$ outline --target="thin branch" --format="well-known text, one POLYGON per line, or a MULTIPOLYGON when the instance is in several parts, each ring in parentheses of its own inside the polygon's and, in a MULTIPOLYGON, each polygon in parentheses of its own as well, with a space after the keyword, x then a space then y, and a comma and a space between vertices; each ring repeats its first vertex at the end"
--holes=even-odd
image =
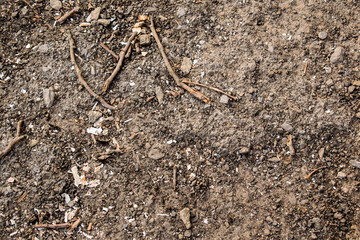
POLYGON ((128 41, 124 49, 123 48, 121 52, 119 55, 119 60, 116 66, 116 67, 109 78, 105 81, 104 88, 103 86, 102 92, 105 93, 108 89, 111 83, 119 71, 122 66, 125 55, 129 48, 133 39, 134 39, 137 34, 136 32, 133 32, 128 41))
POLYGON ((117 60, 119 59, 118 55, 108 48, 104 43, 100 43, 101 46, 107 51, 117 60))
POLYGON ((67 228, 73 226, 69 223, 64 223, 60 224, 38 224, 33 226, 33 228, 40 228, 55 229, 62 229, 67 228))
POLYGON ((215 91, 223 94, 226 95, 236 101, 237 99, 237 98, 221 90, 214 87, 209 86, 202 84, 193 82, 186 80, 181 81, 184 83, 196 85, 204 87, 215 91))
POLYGON ((188 86, 180 80, 180 79, 176 74, 172 68, 170 63, 166 55, 165 51, 157 34, 154 26, 154 22, 152 18, 152 16, 150 19, 151 23, 150 27, 152 34, 155 39, 158 46, 160 52, 167 68, 169 73, 174 79, 176 83, 179 87, 181 87, 189 92, 193 95, 200 100, 206 102, 204 103, 208 103, 211 101, 206 96, 199 92, 195 90, 188 86))
POLYGON ((21 120, 17 123, 17 127, 16 136, 13 140, 12 139, 4 150, 0 152, 0 159, 9 153, 15 144, 24 138, 25 138, 26 135, 21 135, 20 137, 20 133, 22 122, 22 120, 21 120))
POLYGON ((321 169, 326 168, 326 166, 322 166, 324 167, 320 167, 314 170, 305 177, 306 179, 310 179, 312 175, 316 172, 321 169))
POLYGON ((75 13, 79 11, 80 11, 80 7, 76 6, 78 7, 75 7, 71 10, 67 12, 61 17, 58 20, 59 23, 62 23, 71 16, 75 13))
POLYGON ((98 95, 92 90, 84 79, 81 74, 81 71, 79 67, 76 62, 74 53, 75 43, 72 37, 70 32, 69 31, 68 35, 70 47, 70 53, 71 61, 73 64, 75 68, 78 78, 79 81, 93 97, 99 101, 104 107, 109 109, 113 110, 117 109, 115 107, 107 103, 106 102, 105 100, 98 95))

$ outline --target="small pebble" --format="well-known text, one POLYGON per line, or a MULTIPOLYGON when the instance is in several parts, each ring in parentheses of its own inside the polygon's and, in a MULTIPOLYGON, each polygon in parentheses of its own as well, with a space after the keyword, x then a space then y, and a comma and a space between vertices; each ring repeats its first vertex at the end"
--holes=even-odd
POLYGON ((360 112, 357 112, 356 115, 356 117, 360 119, 360 112))
POLYGON ((327 38, 327 33, 323 31, 322 31, 318 33, 318 37, 323 40, 327 38))
POLYGON ((150 36, 146 34, 143 34, 139 36, 139 41, 141 46, 149 45, 151 42, 150 36))
POLYGON ((339 173, 338 171, 337 178, 345 178, 346 176, 346 174, 345 173, 340 171, 339 173))
POLYGON ((52 9, 59 10, 62 8, 62 4, 60 0, 50 0, 50 6, 52 9))
POLYGON ((288 122, 284 122, 280 127, 285 130, 285 131, 290 132, 294 129, 293 128, 288 122))
POLYGON ((229 97, 225 95, 222 95, 220 99, 220 103, 227 104, 228 104, 229 100, 229 97))
POLYGON ((181 67, 180 69, 185 75, 189 74, 192 66, 192 62, 190 58, 184 57, 182 61, 181 67))
POLYGON ((339 47, 335 48, 334 52, 331 56, 330 58, 330 62, 333 64, 339 63, 339 62, 343 61, 345 51, 343 47, 339 47))
POLYGON ((334 216, 334 218, 339 219, 340 219, 344 216, 340 213, 335 213, 334 216))
POLYGON ((191 230, 186 230, 184 234, 185 237, 191 237, 191 233, 192 235, 191 230))
POLYGON ((241 147, 241 149, 239 151, 240 154, 248 154, 250 151, 251 150, 247 147, 241 147))
POLYGON ((184 16, 186 14, 187 10, 186 8, 179 8, 176 13, 177 16, 180 17, 184 16))
POLYGON ((180 218, 183 222, 185 225, 186 229, 190 229, 191 228, 190 215, 190 209, 186 207, 187 208, 182 209, 179 213, 180 218))

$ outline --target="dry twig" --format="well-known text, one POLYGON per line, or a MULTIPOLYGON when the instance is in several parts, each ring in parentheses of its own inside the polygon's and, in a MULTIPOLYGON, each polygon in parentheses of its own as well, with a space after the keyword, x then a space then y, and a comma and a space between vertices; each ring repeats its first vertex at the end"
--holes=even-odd
POLYGON ((185 83, 201 86, 215 91, 223 94, 226 95, 236 101, 237 99, 237 98, 221 90, 214 87, 209 86, 202 84, 193 82, 186 80, 181 81, 184 83, 185 83))
POLYGON ((303 74, 304 72, 304 76, 306 74, 308 63, 308 61, 306 61, 305 64, 303 74))
POLYGON ((71 226, 70 230, 68 231, 71 232, 76 228, 77 228, 81 221, 81 220, 79 217, 71 226))
POLYGON ((177 175, 177 168, 178 167, 174 166, 173 171, 173 189, 176 190, 176 185, 177 179, 176 181, 177 175))
POLYGON ((21 197, 17 200, 17 203, 19 203, 24 200, 28 193, 26 192, 24 192, 21 197))
POLYGON ((20 137, 20 131, 22 123, 22 120, 21 120, 17 123, 17 127, 16 136, 13 140, 12 139, 4 150, 0 152, 0 159, 9 153, 13 147, 16 143, 24 138, 25 138, 26 135, 21 135, 20 137))
POLYGON ((71 16, 75 13, 79 11, 80 11, 80 7, 76 6, 78 7, 75 7, 71 10, 67 12, 61 17, 58 20, 59 23, 62 23, 71 16))
POLYGON ((137 34, 137 33, 134 32, 130 37, 124 49, 123 48, 121 52, 119 55, 119 60, 116 66, 116 67, 109 78, 105 81, 104 88, 103 86, 102 92, 105 93, 108 89, 111 83, 119 71, 122 66, 125 55, 129 48, 133 39, 134 39, 137 34))
POLYGON ((74 53, 75 43, 72 37, 70 32, 69 31, 68 35, 70 47, 70 53, 71 61, 73 64, 75 68, 79 81, 93 97, 99 101, 104 107, 109 109, 113 110, 117 109, 115 107, 109 104, 102 98, 98 95, 92 90, 84 79, 81 74, 81 71, 79 67, 76 62, 74 53))
POLYGON ((64 223, 60 224, 38 224, 33 226, 33 228, 40 228, 55 229, 62 229, 70 227, 72 225, 69 223, 64 223))
POLYGON ((320 167, 314 170, 306 176, 306 179, 310 179, 312 175, 316 172, 321 169, 326 168, 325 166, 321 167, 320 167))
POLYGON ((167 68, 169 73, 174 79, 177 85, 182 88, 186 90, 192 94, 194 96, 200 100, 206 102, 204 103, 208 103, 211 101, 206 96, 199 92, 195 90, 188 86, 180 80, 180 79, 176 74, 172 68, 170 63, 166 55, 165 51, 157 34, 154 26, 154 22, 152 18, 152 16, 150 19, 151 23, 150 27, 152 34, 156 41, 160 52, 167 68))
POLYGON ((119 59, 118 55, 108 48, 104 43, 100 43, 101 46, 107 51, 117 60, 119 59))

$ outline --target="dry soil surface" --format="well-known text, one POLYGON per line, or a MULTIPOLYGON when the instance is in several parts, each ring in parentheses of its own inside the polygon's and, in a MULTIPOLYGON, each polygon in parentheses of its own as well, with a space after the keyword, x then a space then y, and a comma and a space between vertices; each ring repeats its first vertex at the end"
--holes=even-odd
POLYGON ((13 0, 0 3, 0 149, 4 149, 15 136, 18 121, 24 121, 20 133, 27 137, 16 143, 9 153, 1 158, 0 191, 0 239, 360 239, 360 220, 359 106, 360 2, 355 0, 289 0, 285 1, 255 0, 129 1, 81 0, 73 1, 13 0), (204 87, 188 84, 211 99, 208 105, 178 87, 168 72, 146 20, 128 58, 106 93, 102 93, 103 84, 116 66, 117 60, 99 44, 103 43, 119 55, 140 16, 154 17, 156 29, 172 66, 181 78, 220 89, 234 96, 236 100, 204 87), (68 35, 70 30, 76 45, 75 58, 89 87, 118 109, 110 110, 105 108, 81 86, 70 58, 68 35), (34 228, 38 224, 74 224, 80 218, 80 224, 73 229, 34 228), (77 5, 81 9, 62 23, 58 21, 60 17, 77 5))

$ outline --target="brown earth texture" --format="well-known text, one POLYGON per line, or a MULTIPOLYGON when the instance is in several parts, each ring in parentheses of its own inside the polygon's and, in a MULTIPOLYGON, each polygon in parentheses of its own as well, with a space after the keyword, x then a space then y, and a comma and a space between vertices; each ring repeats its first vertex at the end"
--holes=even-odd
POLYGON ((355 0, 188 0, 111 1, 99 0, 15 0, 9 1, 1 0, 0 8, 0 151, 4 150, 16 136, 24 136, 5 154, 0 154, 0 239, 360 239, 360 161, 359 157, 360 81, 359 67, 360 51, 360 2, 355 0), (69 32, 75 42, 74 57, 83 77, 91 89, 116 109, 105 108, 80 82, 70 55, 69 32), (154 20, 155 29, 171 65, 181 80, 178 85, 167 68, 151 29, 150 18, 154 20), (118 55, 126 55, 122 65, 107 91, 101 91, 118 62, 103 45, 118 55), (200 100, 181 86, 184 79, 187 85, 210 99, 208 103, 200 100), (124 47, 133 31, 136 35, 128 52, 124 47), (76 6, 79 10, 63 20, 59 18, 76 6), (16 127, 22 121, 21 129, 16 127), (208 87, 219 89, 222 93, 208 87))

